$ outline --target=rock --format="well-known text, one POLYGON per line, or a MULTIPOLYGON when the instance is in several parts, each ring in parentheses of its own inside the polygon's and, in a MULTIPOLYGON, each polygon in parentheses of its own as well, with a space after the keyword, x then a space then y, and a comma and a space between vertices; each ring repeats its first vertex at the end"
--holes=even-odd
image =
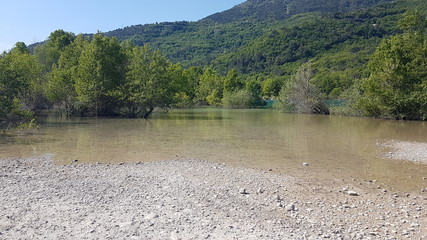
POLYGON ((353 196, 359 196, 359 194, 357 192, 353 191, 348 191, 348 193, 347 191, 348 195, 353 196))
POLYGON ((415 223, 411 223, 410 226, 410 227, 414 228, 415 227, 419 227, 420 225, 420 224, 413 222, 415 223))
POLYGON ((159 217, 160 216, 154 213, 151 213, 147 215, 144 217, 144 220, 151 220, 159 217))
POLYGON ((295 203, 291 203, 289 204, 285 207, 286 212, 287 211, 296 211, 296 208, 295 203))
POLYGON ((239 191, 240 194, 248 194, 247 190, 244 188, 240 188, 239 191))
POLYGON ((303 166, 309 166, 309 163, 305 163, 304 161, 303 166))

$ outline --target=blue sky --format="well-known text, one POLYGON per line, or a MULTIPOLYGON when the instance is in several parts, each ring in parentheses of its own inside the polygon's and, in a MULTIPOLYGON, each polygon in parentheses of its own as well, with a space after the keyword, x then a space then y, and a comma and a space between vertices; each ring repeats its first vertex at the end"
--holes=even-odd
POLYGON ((96 33, 98 30, 104 32, 132 25, 169 21, 196 21, 214 13, 226 10, 246 0, 126 0, 115 0, 117 1, 99 0, 0 0, 0 52, 12 48, 15 43, 19 41, 25 42, 28 45, 35 42, 44 41, 52 31, 59 29, 76 33, 96 33))

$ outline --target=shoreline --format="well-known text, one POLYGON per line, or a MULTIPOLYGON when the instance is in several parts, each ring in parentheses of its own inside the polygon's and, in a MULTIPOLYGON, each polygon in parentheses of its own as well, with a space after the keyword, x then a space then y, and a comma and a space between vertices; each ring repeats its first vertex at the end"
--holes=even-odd
POLYGON ((427 192, 416 193, 390 192, 382 188, 374 181, 348 183, 295 176, 249 168, 230 166, 201 160, 183 159, 154 162, 110 164, 82 164, 56 165, 47 156, 33 159, 0 159, 0 186, 2 190, 0 197, 0 238, 9 239, 220 239, 317 239, 321 238, 342 239, 421 239, 427 235, 427 192))
POLYGON ((427 142, 414 142, 400 141, 392 140, 379 145, 389 150, 388 152, 383 155, 387 158, 398 160, 409 161, 414 162, 420 164, 427 164, 427 142))

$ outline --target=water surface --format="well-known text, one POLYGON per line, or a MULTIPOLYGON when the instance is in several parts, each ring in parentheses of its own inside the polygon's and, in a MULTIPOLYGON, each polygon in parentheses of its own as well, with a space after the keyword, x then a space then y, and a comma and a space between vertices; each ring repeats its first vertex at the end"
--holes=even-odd
POLYGON ((306 173, 321 178, 341 178, 374 179, 401 190, 419 190, 427 187, 427 181, 422 179, 427 176, 427 166, 403 161, 384 159, 382 149, 376 145, 392 140, 427 142, 427 126, 425 122, 392 121, 349 117, 287 114, 272 110, 195 109, 191 110, 174 110, 168 113, 155 113, 151 120, 137 119, 111 119, 63 118, 59 115, 51 114, 39 119, 43 128, 34 135, 26 136, 0 136, 0 157, 30 157, 54 153, 57 163, 69 163, 77 159, 80 162, 126 162, 163 160, 181 158, 193 158, 241 165, 290 173, 306 173), (309 167, 303 167, 304 162, 310 163, 309 167))

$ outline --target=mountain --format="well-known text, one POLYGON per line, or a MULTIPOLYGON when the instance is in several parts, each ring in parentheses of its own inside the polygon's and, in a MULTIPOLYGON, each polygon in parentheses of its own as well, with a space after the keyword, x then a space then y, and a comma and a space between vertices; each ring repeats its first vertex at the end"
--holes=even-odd
POLYGON ((316 14, 323 13, 342 13, 371 6, 392 0, 249 0, 226 11, 209 16, 197 22, 167 22, 163 23, 131 26, 104 33, 108 36, 116 37, 120 40, 128 40, 135 44, 141 45, 148 44, 153 48, 160 49, 162 53, 174 62, 181 62, 184 66, 199 65, 207 65, 222 55, 231 53, 279 27, 287 25, 289 19, 296 15, 304 13, 316 14))
POLYGON ((339 12, 347 12, 375 5, 384 2, 391 1, 389 0, 249 0, 223 12, 214 14, 201 20, 204 21, 212 21, 216 23, 227 23, 245 20, 248 19, 254 19, 258 21, 263 21, 267 19, 283 20, 297 14, 312 12, 322 12, 326 13, 339 12))

